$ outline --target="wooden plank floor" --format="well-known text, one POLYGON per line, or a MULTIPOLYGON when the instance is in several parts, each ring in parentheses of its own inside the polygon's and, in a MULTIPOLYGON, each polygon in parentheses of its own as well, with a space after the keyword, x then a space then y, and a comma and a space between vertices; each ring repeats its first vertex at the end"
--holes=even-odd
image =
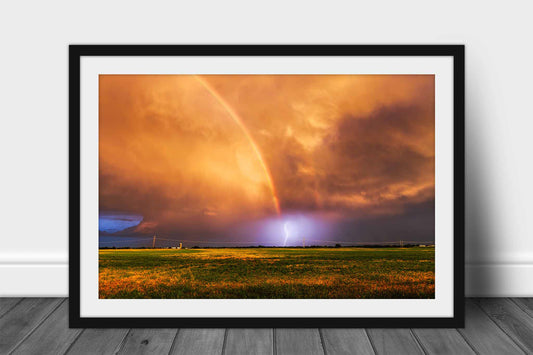
POLYGON ((515 298, 467 299, 466 304, 466 324, 464 329, 68 329, 68 303, 66 299, 38 298, 0 298, 0 354, 183 354, 247 354, 305 355, 372 354, 533 354, 533 298, 515 298))

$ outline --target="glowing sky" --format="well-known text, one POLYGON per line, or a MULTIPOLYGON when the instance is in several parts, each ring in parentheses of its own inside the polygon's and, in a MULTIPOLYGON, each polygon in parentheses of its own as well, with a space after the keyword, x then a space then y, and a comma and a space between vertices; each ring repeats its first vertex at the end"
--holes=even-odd
MULTIPOLYGON (((396 76, 390 75, 299 76, 273 75, 164 76, 102 75, 99 83, 100 231, 113 233, 127 225, 120 235, 146 235, 156 232, 165 235, 201 239, 267 240, 268 221, 283 221, 296 216, 318 224, 308 232, 316 239, 398 240, 400 235, 412 236, 410 240, 432 240, 434 236, 434 77, 429 75, 396 76), (112 216, 143 216, 121 218, 112 216), (122 225, 113 225, 117 219, 122 225)), ((284 237, 282 222, 279 229, 281 244, 284 237)))

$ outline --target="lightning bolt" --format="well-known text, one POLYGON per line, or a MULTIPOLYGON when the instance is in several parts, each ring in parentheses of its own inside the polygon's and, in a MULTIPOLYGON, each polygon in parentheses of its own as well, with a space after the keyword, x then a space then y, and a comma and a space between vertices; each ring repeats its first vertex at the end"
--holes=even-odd
POLYGON ((289 230, 289 222, 285 222, 283 228, 284 229, 285 237, 284 246, 286 246, 288 239, 290 235, 289 230))

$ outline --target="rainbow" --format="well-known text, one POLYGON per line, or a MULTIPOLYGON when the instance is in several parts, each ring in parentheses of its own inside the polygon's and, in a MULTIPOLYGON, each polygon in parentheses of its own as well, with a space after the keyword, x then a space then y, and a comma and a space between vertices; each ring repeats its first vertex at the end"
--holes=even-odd
POLYGON ((266 179, 272 194, 273 203, 277 214, 281 216, 281 211, 277 194, 270 170, 266 164, 256 143, 240 117, 235 111, 219 93, 205 80, 199 76, 195 75, 194 77, 225 110, 235 123, 237 124, 244 134, 253 150, 265 174, 266 179))

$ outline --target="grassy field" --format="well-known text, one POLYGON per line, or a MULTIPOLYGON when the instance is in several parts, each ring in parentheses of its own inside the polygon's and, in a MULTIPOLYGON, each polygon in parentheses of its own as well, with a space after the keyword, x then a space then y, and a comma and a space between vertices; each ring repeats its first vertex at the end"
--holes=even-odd
POLYGON ((232 249, 141 249, 99 250, 99 298, 317 298, 434 298, 434 247, 413 248, 254 248, 232 249))

